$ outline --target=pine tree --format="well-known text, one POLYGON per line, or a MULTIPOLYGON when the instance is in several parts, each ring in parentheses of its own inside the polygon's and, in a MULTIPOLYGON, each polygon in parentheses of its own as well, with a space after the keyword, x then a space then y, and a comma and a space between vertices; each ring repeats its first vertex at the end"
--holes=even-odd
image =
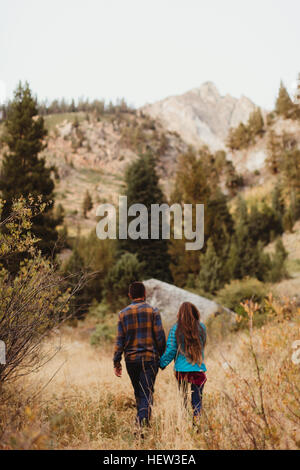
POLYGON ((285 249, 283 243, 281 239, 276 240, 275 248, 275 252, 273 256, 272 263, 272 265, 268 276, 268 280, 271 282, 278 282, 284 278, 288 276, 285 264, 286 258, 287 260, 288 253, 285 249))
MULTIPOLYGON (((170 282, 172 278, 169 265, 170 263, 170 257, 168 251, 168 240, 160 238, 157 240, 151 238, 151 204, 161 204, 165 202, 165 198, 159 184, 159 179, 156 170, 156 163, 153 154, 149 152, 141 155, 138 159, 130 165, 126 173, 125 180, 127 187, 126 191, 128 207, 137 203, 145 205, 148 210, 148 239, 141 239, 133 240, 129 238, 123 240, 119 239, 119 248, 122 253, 126 251, 137 255, 139 262, 144 263, 144 278, 153 277, 163 281, 170 282)), ((161 237, 161 223, 160 225, 160 237, 161 237)))
POLYGON ((231 149, 232 151, 247 148, 250 144, 255 143, 256 136, 262 137, 264 133, 264 120, 260 108, 256 108, 250 115, 247 124, 241 123, 235 128, 231 128, 229 131, 227 141, 227 147, 231 149))
POLYGON ((238 150, 238 146, 236 140, 235 132, 235 128, 230 128, 228 134, 226 144, 227 146, 231 151, 238 150))
POLYGON ((294 147, 293 149, 285 151, 283 155, 282 162, 283 177, 286 187, 290 190, 295 190, 298 196, 300 193, 300 150, 294 147))
POLYGON ((275 186, 275 187, 272 193, 272 208, 279 222, 281 229, 282 232, 283 230, 283 218, 285 210, 285 205, 284 200, 282 196, 282 191, 280 186, 275 186))
MULTIPOLYGON (((190 147, 187 152, 179 157, 174 185, 174 189, 171 195, 171 203, 188 204, 196 204, 203 203, 206 211, 207 202, 213 189, 209 184, 204 165, 201 159, 197 157, 196 152, 190 147)), ((185 250, 186 239, 178 240, 172 239, 170 248, 171 260, 171 269, 174 281, 178 286, 182 287, 186 284, 189 274, 196 276, 199 271, 199 253, 196 251, 189 251, 185 250)), ((205 214, 205 222, 206 220, 206 212, 205 214)))
POLYGON ((293 102, 290 97, 288 92, 282 81, 281 82, 278 97, 276 101, 276 104, 275 109, 277 114, 282 116, 286 118, 291 118, 295 109, 295 106, 293 102))
POLYGON ((12 206, 12 200, 22 195, 26 197, 31 194, 35 199, 40 196, 42 202, 46 204, 45 211, 33 219, 32 233, 41 240, 38 245, 44 254, 52 254, 58 235, 56 229, 57 221, 54 216, 52 210, 54 202, 54 183, 52 177, 55 168, 46 166, 45 159, 38 154, 47 146, 44 142, 47 132, 44 126, 44 121, 42 117, 37 117, 37 101, 32 96, 28 83, 23 87, 20 82, 14 94, 14 100, 10 103, 8 116, 5 122, 5 129, 3 140, 9 149, 4 156, 1 172, 0 185, 0 190, 6 202, 2 216, 6 217, 12 206))
POLYGON ((266 161, 269 168, 273 174, 277 174, 280 170, 281 161, 283 150, 282 148, 280 136, 279 136, 272 130, 271 130, 268 137, 267 148, 267 159, 266 161))
POLYGON ((229 240, 234 231, 234 225, 233 220, 227 205, 227 197, 218 189, 212 197, 208 199, 205 209, 205 240, 212 239, 214 247, 218 256, 224 256, 227 249, 229 240))
POLYGON ((128 287, 132 282, 141 280, 145 271, 145 263, 139 261, 136 254, 126 252, 121 256, 113 267, 109 271, 105 280, 105 297, 112 306, 119 307, 121 303, 124 305, 128 299, 128 287))
POLYGON ((250 114, 248 122, 248 128, 254 142, 256 136, 262 136, 264 132, 264 122, 262 114, 260 108, 257 108, 250 114))
POLYGON ((227 146, 232 150, 238 150, 246 148, 250 145, 252 138, 251 134, 249 130, 248 126, 241 122, 236 128, 230 129, 227 142, 227 146))
POLYGON ((271 241, 274 236, 282 233, 282 225, 277 213, 269 206, 264 202, 263 202, 261 206, 253 205, 248 215, 248 222, 249 238, 256 244, 259 240, 265 245, 271 241))
MULTIPOLYGON (((79 251, 76 246, 64 268, 64 272, 66 279, 66 286, 72 290, 76 285, 80 284, 80 279, 85 273, 85 265, 84 260, 79 251)), ((92 299, 87 295, 88 293, 85 285, 83 285, 76 293, 72 298, 70 302, 69 311, 72 317, 82 318, 88 307, 90 302, 92 299)))
MULTIPOLYGON (((218 257, 222 258, 227 256, 230 238, 233 232, 233 221, 227 206, 227 199, 219 188, 219 173, 218 168, 222 167, 226 159, 224 155, 212 155, 208 149, 203 148, 197 153, 192 148, 185 154, 180 157, 177 167, 177 172, 174 185, 175 189, 171 197, 172 202, 190 204, 204 204, 205 216, 204 237, 207 242, 211 238, 218 257)), ((197 276, 200 268, 198 251, 185 251, 185 240, 172 240, 170 252, 172 257, 172 262, 171 267, 173 276, 177 285, 184 286, 187 281, 189 274, 193 277, 197 276)), ((205 252, 206 247, 202 248, 205 252)))
POLYGON ((292 230, 293 225, 300 217, 300 151, 297 147, 297 143, 294 138, 287 134, 282 135, 282 153, 280 161, 280 167, 282 178, 284 193, 285 197, 289 200, 288 208, 284 215, 284 227, 288 230, 292 230))
POLYGON ((93 207, 93 202, 90 194, 88 190, 86 190, 85 196, 82 205, 82 210, 84 218, 88 217, 87 216, 87 212, 89 212, 93 207))
POLYGON ((231 239, 231 243, 227 263, 227 268, 230 279, 242 279, 246 276, 250 276, 255 277, 260 280, 264 280, 269 269, 270 261, 268 255, 263 254, 263 243, 261 240, 257 241, 257 236, 253 237, 251 231, 254 219, 252 215, 252 222, 248 211, 246 202, 240 197, 238 200, 238 204, 236 212, 236 226, 234 235, 231 239))
POLYGON ((285 232, 289 232, 292 233, 293 231, 294 224, 295 220, 294 219, 294 215, 292 210, 290 206, 285 212, 283 218, 283 228, 285 232))
POLYGON ((232 161, 227 160, 226 163, 225 171, 226 181, 226 187, 229 191, 231 197, 235 196, 237 193, 239 188, 243 186, 244 184, 243 176, 242 175, 237 173, 236 169, 233 164, 232 161))
POLYGON ((223 273, 223 262, 218 256, 214 247, 213 243, 211 239, 209 239, 207 244, 207 248, 205 253, 200 255, 200 271, 198 279, 196 283, 202 291, 206 291, 213 294, 223 287, 225 283, 225 279, 223 273))
POLYGON ((173 202, 183 202, 193 204, 206 202, 210 196, 212 189, 207 182, 207 175, 205 173, 205 169, 202 160, 197 155, 195 151, 191 148, 189 148, 188 152, 180 156, 178 162, 173 194, 172 194, 171 198, 173 202))

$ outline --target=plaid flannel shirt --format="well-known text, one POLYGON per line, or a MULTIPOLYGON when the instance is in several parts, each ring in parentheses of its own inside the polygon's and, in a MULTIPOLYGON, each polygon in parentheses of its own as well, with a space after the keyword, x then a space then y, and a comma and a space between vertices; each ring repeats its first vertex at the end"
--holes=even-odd
POLYGON ((115 366, 120 366, 122 354, 124 354, 126 361, 131 362, 158 360, 164 352, 166 344, 165 334, 162 326, 161 317, 158 309, 152 307, 144 301, 134 301, 119 313, 118 326, 114 357, 113 361, 115 366))

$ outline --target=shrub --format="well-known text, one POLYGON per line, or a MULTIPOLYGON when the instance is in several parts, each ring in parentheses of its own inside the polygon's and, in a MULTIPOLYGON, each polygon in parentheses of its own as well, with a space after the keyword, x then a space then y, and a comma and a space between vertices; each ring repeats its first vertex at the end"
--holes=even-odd
POLYGON ((91 345, 96 346, 102 345, 104 342, 112 343, 116 335, 117 323, 117 315, 113 316, 115 317, 112 316, 108 318, 104 321, 100 323, 96 326, 94 333, 92 333, 90 341, 91 345))
MULTIPOLYGON (((245 320, 247 317, 245 310, 241 305, 241 303, 251 299, 253 302, 262 303, 267 294, 267 288, 265 284, 254 278, 246 278, 242 280, 233 280, 222 289, 218 293, 217 299, 220 304, 223 305, 237 313, 240 317, 240 323, 236 325, 237 328, 244 327, 246 324, 245 320)), ((266 315, 262 307, 255 313, 254 322, 255 326, 261 326, 266 320, 266 315)))
POLYGON ((205 290, 211 293, 214 293, 224 285, 222 273, 223 263, 221 258, 217 254, 214 247, 213 243, 211 239, 208 239, 207 249, 205 253, 200 255, 200 272, 196 282, 196 284, 200 289, 205 290))
POLYGON ((99 303, 94 299, 88 311, 88 315, 91 317, 95 318, 100 321, 104 319, 109 312, 110 310, 109 306, 106 300, 104 299, 99 303))
MULTIPOLYGON (((22 198, 12 203, 12 214, 1 222, 0 243, 1 247, 0 256, 0 338, 6 345, 6 364, 0 364, 0 383, 14 379, 19 376, 27 374, 40 367, 45 359, 45 355, 41 349, 42 340, 67 312, 71 291, 63 290, 63 280, 50 260, 44 259, 36 247, 37 240, 31 233, 31 218, 42 211, 44 206, 40 206, 29 198, 27 202, 22 198), (26 258, 21 262, 19 271, 14 278, 4 266, 10 257, 27 252, 31 258, 26 258)), ((0 213, 4 203, 0 201, 0 213)))
POLYGON ((118 316, 117 314, 108 313, 109 311, 109 307, 105 300, 100 303, 93 303, 89 310, 89 315, 95 317, 99 322, 96 326, 95 330, 92 334, 90 340, 91 345, 96 346, 100 345, 104 343, 109 343, 113 341, 116 335, 118 316))

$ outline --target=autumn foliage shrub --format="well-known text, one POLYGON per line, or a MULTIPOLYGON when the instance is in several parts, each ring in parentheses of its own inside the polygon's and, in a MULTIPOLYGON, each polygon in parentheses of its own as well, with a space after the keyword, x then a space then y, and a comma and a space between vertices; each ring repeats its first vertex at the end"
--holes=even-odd
MULTIPOLYGON (((0 242, 0 338, 5 344, 6 353, 5 364, 0 364, 0 384, 15 379, 40 367, 43 362, 41 347, 43 339, 56 324, 68 313, 68 302, 73 292, 63 290, 63 281, 52 261, 43 257, 36 247, 38 239, 30 233, 33 217, 44 210, 45 204, 41 205, 30 198, 26 201, 21 198, 14 202, 11 214, 1 222, 0 242), (6 268, 8 259, 16 254, 26 253, 17 275, 12 276, 6 268)), ((0 201, 0 212, 3 206, 3 201, 0 201)))

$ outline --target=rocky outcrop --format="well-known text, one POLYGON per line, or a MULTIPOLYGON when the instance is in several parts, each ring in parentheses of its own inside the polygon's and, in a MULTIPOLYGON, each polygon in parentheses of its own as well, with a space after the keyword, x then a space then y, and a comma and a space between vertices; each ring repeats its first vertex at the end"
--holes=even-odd
POLYGON ((226 311, 230 314, 231 312, 213 301, 185 290, 177 287, 171 284, 154 279, 150 279, 143 282, 146 288, 147 302, 159 309, 163 320, 168 325, 170 325, 176 321, 177 313, 181 304, 186 301, 193 303, 199 310, 201 315, 201 319, 204 323, 210 316, 219 312, 226 311))
POLYGON ((204 144, 208 145, 213 150, 224 149, 224 144, 230 127, 235 127, 241 122, 247 122, 250 113, 255 109, 255 104, 243 95, 239 100, 229 95, 221 96, 215 85, 210 82, 206 82, 201 87, 193 89, 182 95, 169 97, 153 104, 149 104, 141 108, 143 112, 156 119, 159 119, 168 130, 177 132, 185 141, 197 147, 204 144))
POLYGON ((300 125, 299 121, 284 119, 281 117, 277 117, 272 124, 266 127, 266 131, 262 137, 263 138, 257 138, 255 143, 248 147, 248 148, 232 152, 228 151, 227 154, 227 158, 232 161, 235 168, 238 173, 243 175, 245 183, 253 185, 264 183, 266 179, 270 180, 270 174, 266 167, 266 161, 268 154, 268 143, 270 136, 270 132, 274 132, 276 136, 281 136, 284 134, 292 135, 299 147, 300 145, 300 125), (249 174, 253 176, 255 172, 259 173, 261 175, 254 181, 249 179, 249 174))

